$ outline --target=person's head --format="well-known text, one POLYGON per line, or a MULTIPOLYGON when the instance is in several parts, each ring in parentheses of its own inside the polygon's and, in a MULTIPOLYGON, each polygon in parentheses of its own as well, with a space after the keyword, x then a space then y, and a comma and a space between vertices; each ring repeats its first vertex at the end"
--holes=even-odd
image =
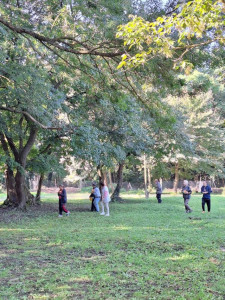
POLYGON ((94 188, 98 185, 94 182, 92 184, 93 189, 94 188))
POLYGON ((155 184, 156 184, 160 181, 157 179, 154 180, 155 184))
POLYGON ((184 186, 188 186, 188 180, 184 180, 183 183, 184 186))
POLYGON ((100 183, 101 187, 105 186, 104 182, 102 182, 100 183))
POLYGON ((203 186, 207 186, 207 181, 203 181, 203 186))
POLYGON ((63 185, 59 185, 59 189, 62 190, 64 186, 63 185))

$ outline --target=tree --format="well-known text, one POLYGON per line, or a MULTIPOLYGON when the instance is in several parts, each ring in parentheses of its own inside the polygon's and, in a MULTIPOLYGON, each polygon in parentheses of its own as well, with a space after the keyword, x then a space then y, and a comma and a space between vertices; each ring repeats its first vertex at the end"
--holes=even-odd
POLYGON ((154 22, 145 20, 141 17, 136 16, 132 16, 132 21, 119 27, 117 37, 125 40, 124 44, 128 47, 126 53, 122 55, 122 60, 117 68, 120 68, 126 65, 133 67, 154 59, 159 56, 171 60, 175 68, 179 67, 184 68, 188 74, 193 66, 187 55, 191 51, 196 54, 202 47, 212 44, 212 48, 216 48, 217 44, 222 46, 225 42, 224 31, 224 10, 225 4, 223 0, 216 1, 210 0, 193 0, 176 6, 174 10, 167 15, 158 17, 154 22))
POLYGON ((181 174, 187 176, 194 173, 197 174, 207 174, 210 176, 224 176, 224 154, 225 150, 224 137, 225 132, 223 125, 225 113, 225 108, 223 100, 225 93, 224 86, 219 75, 221 71, 217 69, 215 70, 210 70, 194 71, 190 76, 183 76, 185 83, 183 87, 183 93, 178 97, 169 96, 167 100, 185 119, 185 131, 191 142, 192 147, 192 151, 187 151, 187 147, 179 148, 170 155, 169 160, 175 162, 176 176, 177 178, 181 172, 181 174), (185 174, 181 170, 185 169, 185 174))
POLYGON ((29 154, 36 141, 38 134, 41 130, 59 130, 60 126, 55 117, 60 106, 64 98, 63 93, 56 89, 53 84, 46 68, 34 61, 32 57, 23 51, 22 45, 13 35, 5 36, 1 36, 1 53, 0 58, 1 62, 0 93, 1 100, 0 111, 0 118, 1 126, 0 135, 1 145, 4 152, 4 159, 7 166, 7 204, 24 208, 29 196, 33 200, 27 189, 25 181, 25 171, 29 154), (15 43, 14 48, 11 43, 15 43))

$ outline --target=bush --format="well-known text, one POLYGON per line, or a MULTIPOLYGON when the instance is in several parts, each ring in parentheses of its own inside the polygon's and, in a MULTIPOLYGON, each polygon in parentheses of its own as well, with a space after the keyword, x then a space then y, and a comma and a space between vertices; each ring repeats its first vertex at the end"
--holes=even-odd
POLYGON ((224 189, 225 188, 212 188, 212 192, 215 194, 222 194, 224 189))

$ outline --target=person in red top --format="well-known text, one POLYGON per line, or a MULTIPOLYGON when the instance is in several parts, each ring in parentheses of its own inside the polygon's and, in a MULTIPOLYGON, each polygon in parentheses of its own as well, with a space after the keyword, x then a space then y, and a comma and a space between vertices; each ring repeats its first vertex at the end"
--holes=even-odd
POLYGON ((60 184, 58 193, 59 201, 59 217, 62 217, 62 213, 63 211, 66 213, 67 217, 70 213, 66 208, 67 197, 66 192, 66 191, 63 185, 61 185, 60 184))

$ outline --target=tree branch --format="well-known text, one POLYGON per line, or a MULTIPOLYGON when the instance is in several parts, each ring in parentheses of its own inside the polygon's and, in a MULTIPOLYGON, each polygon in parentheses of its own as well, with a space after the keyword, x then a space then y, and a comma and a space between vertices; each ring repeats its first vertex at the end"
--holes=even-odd
POLYGON ((17 110, 12 108, 0 106, 0 110, 8 111, 14 113, 21 114, 27 117, 31 122, 35 123, 35 124, 43 129, 54 130, 59 130, 63 128, 58 127, 48 127, 42 124, 29 114, 28 112, 22 111, 17 110))
POLYGON ((7 143, 5 139, 5 137, 3 133, 1 131, 0 133, 0 139, 2 146, 3 149, 6 155, 10 157, 10 155, 7 143))
POLYGON ((10 137, 6 135, 5 136, 6 138, 10 147, 11 151, 12 151, 16 161, 18 162, 19 158, 19 153, 11 137, 10 137))
POLYGON ((26 144, 21 152, 21 163, 24 168, 26 164, 26 162, 27 156, 31 149, 35 141, 37 134, 38 130, 37 127, 33 126, 31 128, 29 137, 26 144))
POLYGON ((32 31, 28 30, 24 28, 13 26, 12 23, 7 22, 7 21, 0 17, 0 23, 1 23, 14 32, 15 32, 22 35, 26 34, 34 38, 40 42, 45 42, 65 52, 74 53, 72 54, 87 55, 91 54, 93 55, 105 57, 113 57, 120 56, 124 53, 122 52, 106 52, 96 51, 95 48, 91 48, 86 44, 70 36, 62 36, 58 38, 49 38, 32 31), (79 45, 83 47, 83 49, 77 50, 73 49, 74 45, 72 44, 68 44, 65 40, 71 40, 76 43, 75 45, 79 45))

